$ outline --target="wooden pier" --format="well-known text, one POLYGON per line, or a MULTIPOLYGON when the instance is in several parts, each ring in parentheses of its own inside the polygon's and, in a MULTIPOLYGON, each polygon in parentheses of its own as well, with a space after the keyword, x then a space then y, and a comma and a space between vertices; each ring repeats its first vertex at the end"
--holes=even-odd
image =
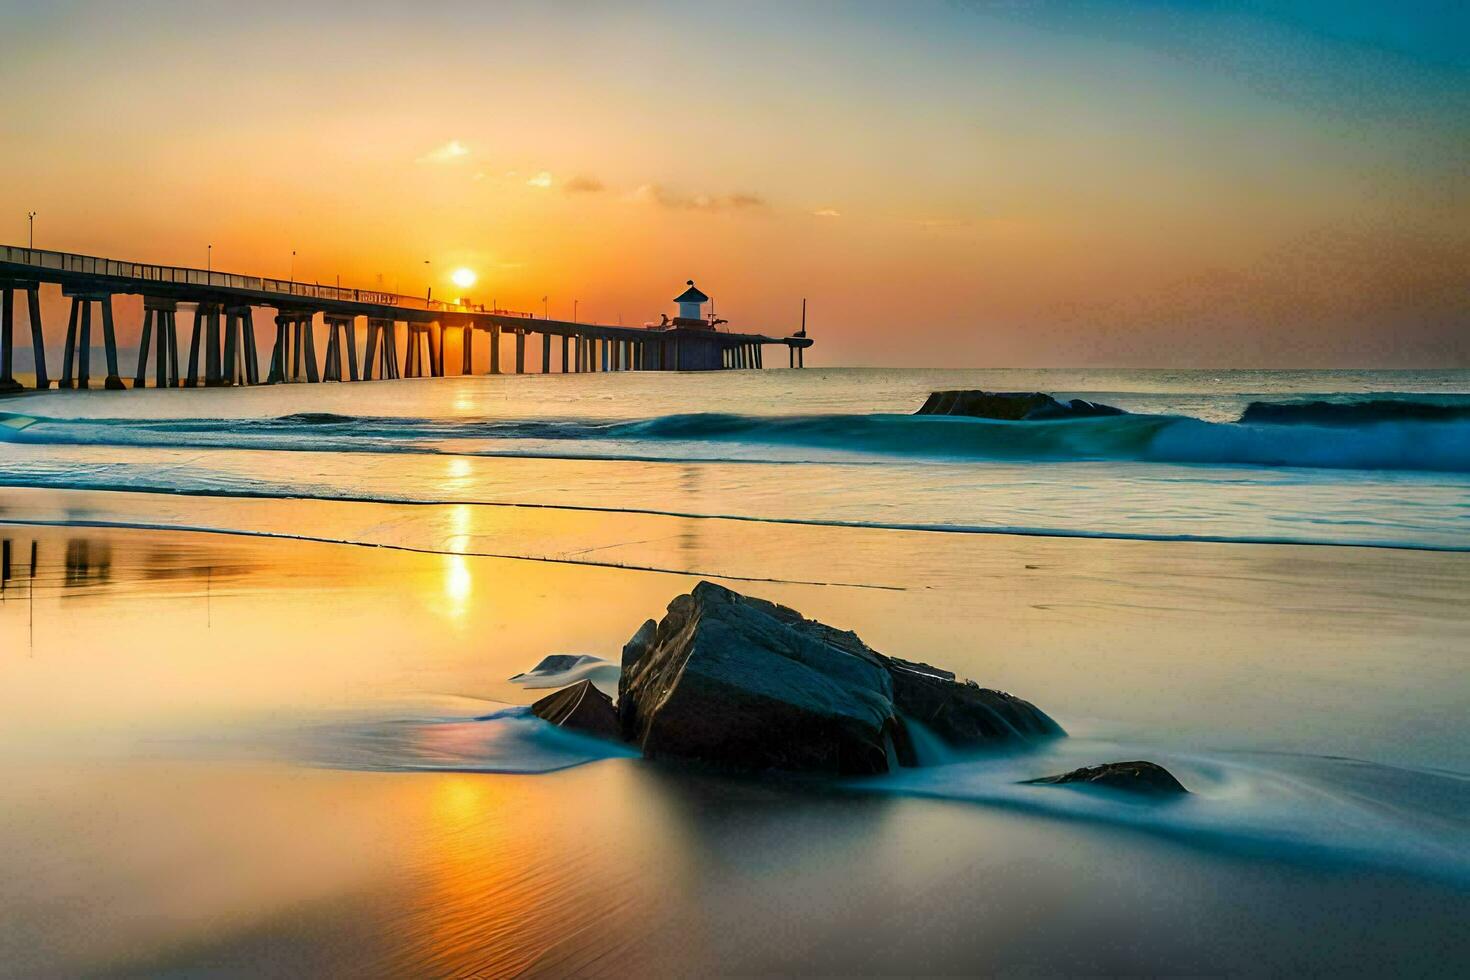
POLYGON ((71 302, 56 387, 86 389, 98 381, 108 389, 127 389, 119 359, 112 299, 117 295, 141 295, 144 309, 135 371, 128 372, 132 388, 153 387, 206 387, 304 382, 387 380, 444 376, 443 332, 460 331, 463 355, 459 374, 471 374, 475 331, 489 334, 489 374, 502 374, 501 338, 508 333, 514 337, 513 373, 525 374, 528 337, 540 336, 541 372, 551 372, 559 349, 559 373, 626 371, 695 371, 762 368, 764 347, 785 346, 790 368, 804 367, 804 351, 813 343, 804 330, 787 337, 727 332, 701 326, 635 328, 564 321, 392 293, 179 267, 146 264, 13 246, 0 246, 0 393, 22 390, 13 373, 14 310, 21 293, 27 303, 38 390, 51 387, 39 296, 41 284, 56 284, 71 302), (275 334, 262 380, 253 316, 256 307, 274 310, 275 334), (101 331, 106 373, 95 372, 90 358, 96 329, 101 331), (191 316, 187 346, 180 344, 177 317, 181 304, 191 316), (322 359, 317 354, 318 326, 326 331, 322 359), (358 343, 360 319, 364 326, 362 349, 358 343))

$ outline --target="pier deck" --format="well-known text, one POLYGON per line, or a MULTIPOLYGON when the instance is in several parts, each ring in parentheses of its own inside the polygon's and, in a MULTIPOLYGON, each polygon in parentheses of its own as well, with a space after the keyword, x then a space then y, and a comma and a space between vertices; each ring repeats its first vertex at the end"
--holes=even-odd
POLYGON ((93 311, 96 306, 106 360, 105 387, 126 389, 118 360, 112 296, 142 295, 144 307, 136 371, 128 373, 134 388, 145 386, 151 368, 155 387, 245 385, 262 383, 379 380, 444 375, 443 330, 462 331, 462 374, 472 374, 474 332, 490 334, 490 374, 502 374, 501 336, 515 336, 514 373, 525 373, 527 337, 541 337, 541 371, 550 372, 559 348, 561 373, 639 370, 710 370, 763 367, 763 347, 785 346, 790 367, 804 367, 804 352, 813 342, 801 333, 785 337, 693 327, 651 328, 572 322, 382 291, 127 261, 13 246, 0 246, 0 392, 21 390, 13 371, 14 310, 18 292, 26 294, 38 388, 51 387, 39 296, 40 284, 56 284, 71 301, 58 388, 90 387, 93 311), (252 314, 257 307, 275 310, 276 334, 263 379, 252 314), (180 304, 193 309, 188 347, 181 346, 176 319, 180 304), (327 332, 323 358, 316 353, 319 326, 327 332), (358 347, 357 319, 365 320, 365 344, 358 347))

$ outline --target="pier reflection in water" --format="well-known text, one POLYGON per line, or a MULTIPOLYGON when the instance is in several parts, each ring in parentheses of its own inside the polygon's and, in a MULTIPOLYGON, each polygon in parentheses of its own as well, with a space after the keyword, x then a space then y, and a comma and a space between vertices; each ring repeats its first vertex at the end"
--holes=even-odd
POLYGON ((97 541, 81 538, 72 538, 67 541, 65 556, 65 582, 68 587, 78 587, 97 582, 105 582, 111 578, 111 544, 105 540, 97 541))

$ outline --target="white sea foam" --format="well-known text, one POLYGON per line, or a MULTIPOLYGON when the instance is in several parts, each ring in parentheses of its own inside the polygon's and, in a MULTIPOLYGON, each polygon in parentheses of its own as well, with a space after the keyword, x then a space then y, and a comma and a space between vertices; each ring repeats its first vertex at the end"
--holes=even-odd
POLYGON ((594 685, 615 697, 621 670, 619 666, 602 658, 591 655, 570 655, 562 654, 549 656, 531 670, 514 675, 509 680, 528 689, 544 689, 564 687, 584 679, 590 679, 594 685))

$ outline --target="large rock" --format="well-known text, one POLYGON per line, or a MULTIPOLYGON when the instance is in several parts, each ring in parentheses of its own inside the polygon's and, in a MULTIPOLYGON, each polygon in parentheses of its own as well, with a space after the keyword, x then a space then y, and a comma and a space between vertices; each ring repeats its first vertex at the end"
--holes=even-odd
POLYGON ((854 634, 807 619, 791 609, 702 581, 691 593, 674 598, 662 622, 647 621, 624 648, 618 707, 623 735, 651 758, 681 757, 747 770, 772 769, 840 774, 886 773, 893 763, 915 764, 904 716, 910 712, 952 745, 1060 733, 1054 722, 1025 701, 957 682, 952 674, 928 666, 893 660, 873 651, 854 634))
POLYGON ((896 710, 905 718, 919 722, 949 744, 960 746, 1019 737, 1045 737, 1065 734, 1055 721, 1028 702, 1005 692, 981 688, 973 681, 958 682, 953 673, 930 665, 883 657, 894 684, 896 710))
POLYGON ((617 712, 610 697, 601 691, 589 680, 583 680, 534 702, 530 709, 533 714, 560 727, 605 739, 618 740, 621 731, 617 712))
POLYGON ((1119 415, 1126 414, 1122 409, 1078 399, 1063 402, 1048 394, 1037 392, 989 392, 981 390, 942 390, 933 392, 916 414, 962 416, 1011 421, 1029 421, 1119 415))
POLYGON ((1161 766, 1147 761, 1130 761, 1080 768, 1067 773, 1024 781, 1031 784, 1074 785, 1089 785, 1141 795, 1168 796, 1187 794, 1187 790, 1174 776, 1161 766))

